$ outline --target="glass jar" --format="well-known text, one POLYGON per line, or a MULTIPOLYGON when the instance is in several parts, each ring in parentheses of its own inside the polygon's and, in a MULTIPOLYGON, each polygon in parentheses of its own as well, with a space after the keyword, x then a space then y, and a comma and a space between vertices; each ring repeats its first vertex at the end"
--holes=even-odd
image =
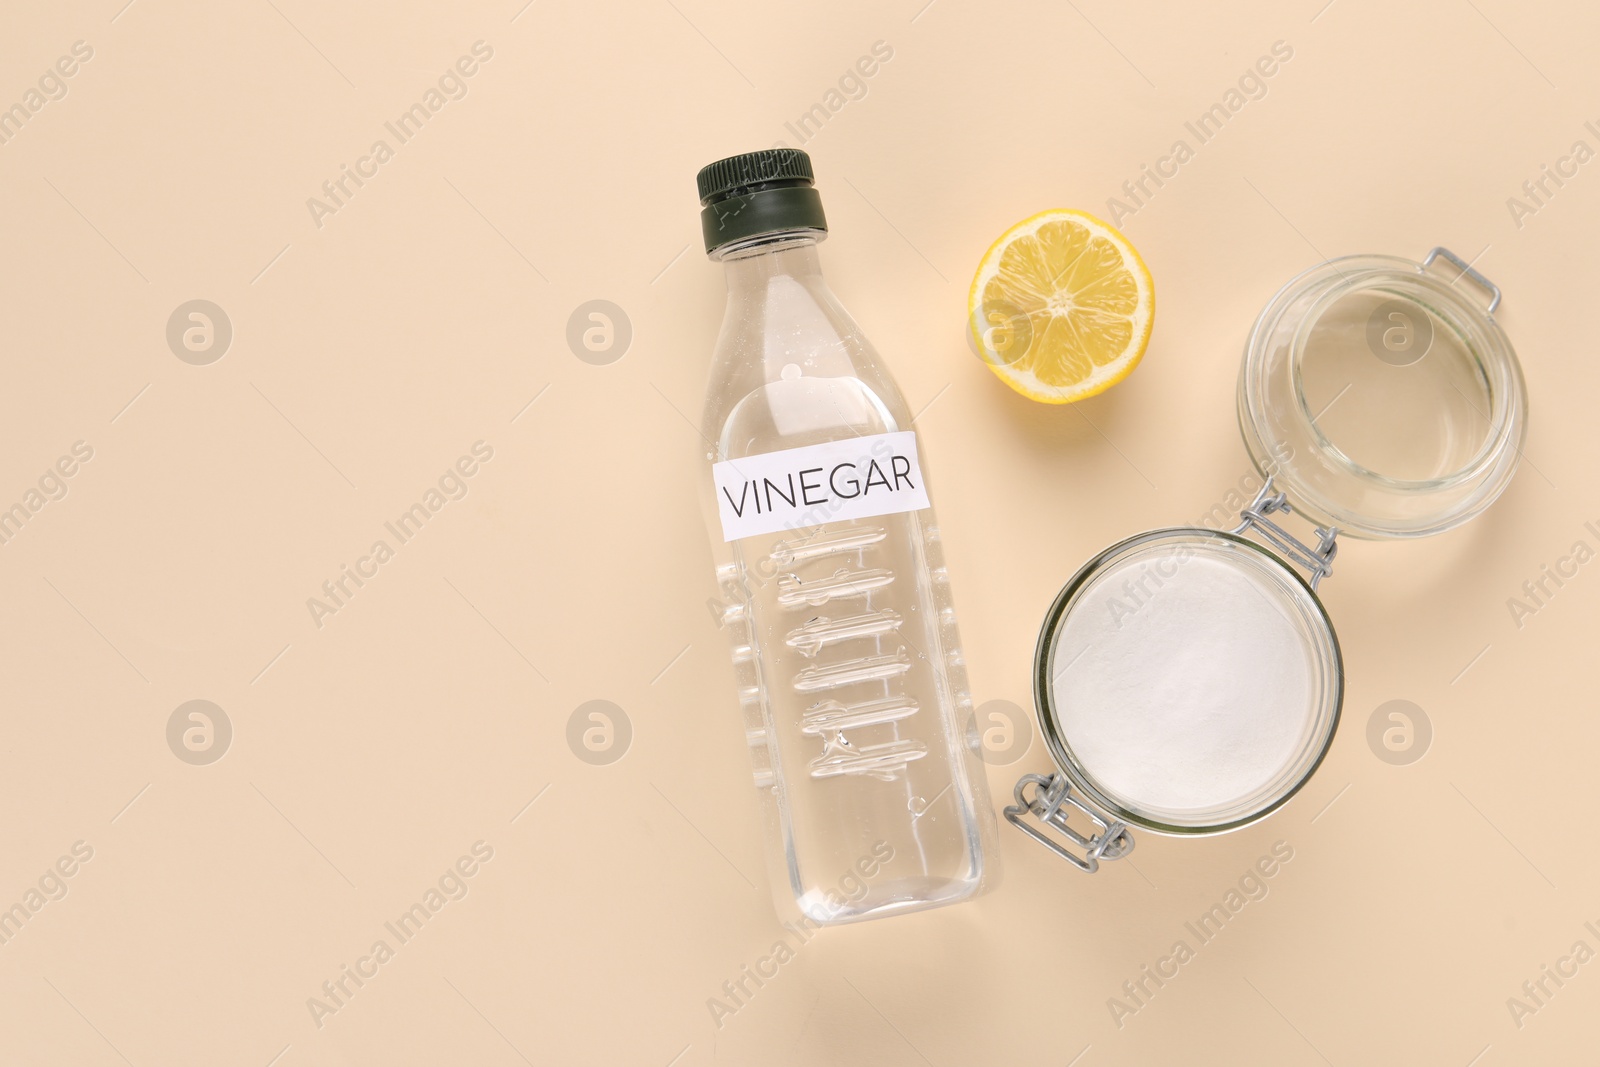
POLYGON ((1374 539, 1418 538, 1451 529, 1479 514, 1504 491, 1517 467, 1528 421, 1525 389, 1516 354, 1493 315, 1501 300, 1499 289, 1446 248, 1436 248, 1420 263, 1394 257, 1354 256, 1323 263, 1295 277, 1272 298, 1251 329, 1239 378, 1238 415, 1244 443, 1265 484, 1230 532, 1191 526, 1148 531, 1116 543, 1089 560, 1062 589, 1045 617, 1035 656, 1034 692, 1040 726, 1057 773, 1025 775, 1017 784, 1007 820, 1086 872, 1131 851, 1134 827, 1171 835, 1219 834, 1253 823, 1287 803, 1308 781, 1332 745, 1343 697, 1343 666, 1336 633, 1315 589, 1331 570, 1339 534, 1374 539), (1296 512, 1314 526, 1314 537, 1303 539, 1279 521, 1296 512))

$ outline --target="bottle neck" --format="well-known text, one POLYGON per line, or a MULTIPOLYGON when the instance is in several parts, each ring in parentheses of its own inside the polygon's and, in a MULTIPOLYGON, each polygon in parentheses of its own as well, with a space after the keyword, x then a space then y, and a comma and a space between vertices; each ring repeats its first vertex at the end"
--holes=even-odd
POLYGON ((723 247, 712 254, 724 264, 727 284, 730 292, 749 291, 764 289, 772 278, 780 276, 821 279, 820 259, 817 250, 819 235, 817 231, 793 231, 767 235, 723 247))

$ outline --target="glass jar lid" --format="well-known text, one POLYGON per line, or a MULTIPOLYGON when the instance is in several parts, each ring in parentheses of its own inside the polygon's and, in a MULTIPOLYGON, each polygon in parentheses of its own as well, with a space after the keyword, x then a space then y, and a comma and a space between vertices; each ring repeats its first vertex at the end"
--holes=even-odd
POLYGON ((1313 590, 1287 563, 1260 545, 1230 533, 1184 528, 1151 531, 1126 539, 1091 559, 1059 593, 1045 620, 1035 660, 1035 694, 1044 736, 1057 764, 1089 800, 1117 820, 1168 833, 1201 834, 1235 829, 1265 816, 1288 800, 1312 774, 1332 742, 1342 700, 1342 662, 1333 628, 1313 590))
POLYGON ((1499 496, 1515 472, 1526 431, 1527 401, 1520 367, 1509 340, 1493 317, 1500 291, 1453 253, 1437 248, 1421 263, 1395 257, 1356 256, 1332 260, 1301 273, 1278 292, 1259 316, 1247 342, 1239 383, 1238 410, 1242 436, 1258 468, 1312 521, 1361 538, 1406 538, 1443 532, 1475 516, 1499 496))

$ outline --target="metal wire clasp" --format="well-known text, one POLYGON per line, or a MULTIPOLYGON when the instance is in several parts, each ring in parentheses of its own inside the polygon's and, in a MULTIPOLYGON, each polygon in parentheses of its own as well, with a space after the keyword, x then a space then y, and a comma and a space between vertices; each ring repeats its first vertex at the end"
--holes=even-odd
POLYGON ((1314 590, 1321 580, 1331 574, 1332 562, 1337 553, 1337 527, 1315 527, 1319 542, 1313 547, 1305 544, 1267 516, 1275 512, 1293 513, 1284 493, 1274 491, 1272 478, 1268 477, 1252 503, 1240 512, 1241 521, 1231 532, 1239 536, 1252 529, 1266 541, 1308 572, 1308 584, 1314 590))
POLYGON ((1019 779, 1014 790, 1015 805, 1004 809, 1005 819, 1062 858, 1087 873, 1095 873, 1101 860, 1114 860, 1126 856, 1134 848, 1134 839, 1121 821, 1107 820, 1073 796, 1070 784, 1063 774, 1049 776, 1029 774, 1019 779), (1084 852, 1082 858, 1039 828, 1024 821, 1023 817, 1029 813, 1047 828, 1052 828, 1084 852), (1072 809, 1082 812, 1098 829, 1086 837, 1067 823, 1072 809), (1026 797, 1030 783, 1037 787, 1031 801, 1026 797))
POLYGON ((1457 277, 1464 276, 1469 278, 1489 293, 1491 298, 1488 304, 1487 313, 1491 318, 1503 299, 1498 286, 1489 280, 1459 256, 1448 249, 1441 246, 1432 249, 1421 264, 1419 270, 1425 271, 1436 259, 1443 258, 1459 269, 1461 274, 1457 277))

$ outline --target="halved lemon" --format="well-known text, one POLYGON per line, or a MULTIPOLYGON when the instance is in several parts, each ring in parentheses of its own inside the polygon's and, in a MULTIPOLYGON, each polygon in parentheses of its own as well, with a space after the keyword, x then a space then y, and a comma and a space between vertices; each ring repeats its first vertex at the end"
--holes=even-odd
POLYGON ((969 323, 978 352, 1003 381, 1026 398, 1048 403, 1069 403, 1098 394, 1125 378, 1140 361, 1148 342, 1154 319, 1154 287, 1149 271, 1133 246, 1114 228, 1088 213, 1058 208, 1039 213, 1010 228, 988 249, 979 265, 969 295, 969 323))

